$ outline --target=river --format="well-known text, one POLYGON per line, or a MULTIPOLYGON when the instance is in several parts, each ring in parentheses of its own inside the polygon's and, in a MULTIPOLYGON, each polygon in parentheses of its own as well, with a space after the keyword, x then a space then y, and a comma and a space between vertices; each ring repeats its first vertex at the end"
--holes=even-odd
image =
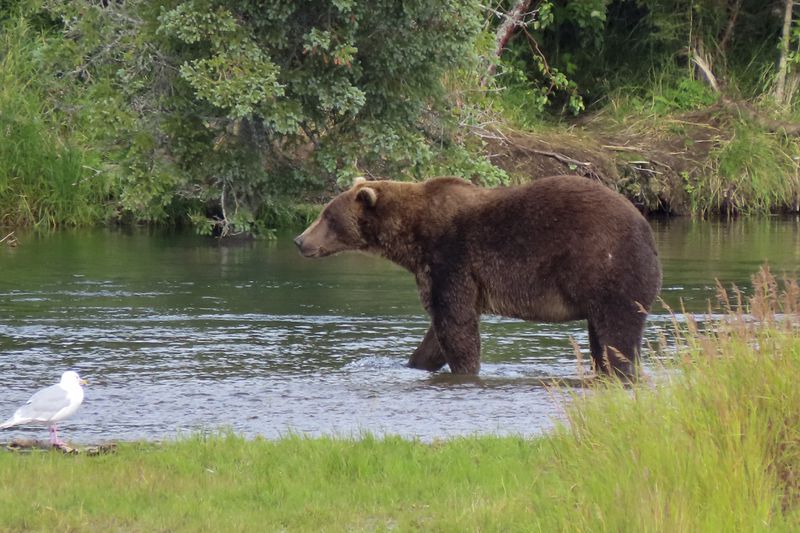
MULTIPOLYGON (((190 234, 144 231, 98 230, 19 235, 19 247, 0 246, 0 418, 8 416, 37 389, 56 382, 64 369, 75 369, 90 381, 83 406, 74 417, 61 423, 62 437, 77 444, 140 439, 157 440, 228 429, 245 436, 328 435, 390 434, 427 440, 480 433, 534 435, 550 429, 561 414, 564 398, 541 384, 541 379, 575 377, 578 373, 569 340, 573 336, 587 354, 588 342, 584 323, 534 324, 488 316, 482 322, 482 367, 480 379, 456 379, 445 372, 434 374, 404 368, 405 361, 428 327, 409 274, 386 261, 357 253, 318 260, 301 259, 287 234, 280 234, 278 240, 223 244, 190 234)), ((768 218, 722 223, 681 219, 652 222, 664 268, 663 299, 674 308, 683 300, 687 312, 703 312, 714 295, 715 280, 748 288, 749 277, 766 261, 774 271, 795 273, 800 262, 800 221, 796 218, 768 218)), ((645 335, 652 341, 669 328, 668 315, 657 305, 645 335)), ((0 440, 22 437, 48 438, 45 428, 6 429, 0 440)), ((653 372, 654 363, 646 359, 645 368, 653 372)))

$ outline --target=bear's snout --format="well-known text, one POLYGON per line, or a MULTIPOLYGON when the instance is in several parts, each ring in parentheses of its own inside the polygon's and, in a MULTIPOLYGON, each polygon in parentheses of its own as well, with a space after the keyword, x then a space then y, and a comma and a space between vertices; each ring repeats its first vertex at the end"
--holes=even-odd
POLYGON ((294 238, 293 242, 297 247, 301 255, 305 257, 313 257, 316 255, 315 250, 310 249, 308 245, 305 241, 304 234, 301 234, 294 238))
POLYGON ((320 257, 326 255, 321 247, 317 245, 314 237, 306 235, 307 231, 294 238, 293 242, 297 247, 301 255, 305 257, 320 257))

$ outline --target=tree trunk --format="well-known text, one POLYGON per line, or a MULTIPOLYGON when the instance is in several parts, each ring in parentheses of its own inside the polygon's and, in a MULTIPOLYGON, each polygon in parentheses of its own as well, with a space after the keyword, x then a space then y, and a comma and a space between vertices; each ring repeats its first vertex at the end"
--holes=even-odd
POLYGON ((729 9, 730 14, 729 16, 728 23, 719 43, 719 49, 723 57, 726 52, 727 46, 733 35, 737 19, 741 8, 742 0, 736 0, 734 4, 729 9))
POLYGON ((792 21, 793 0, 785 0, 784 18, 777 75, 775 84, 774 97, 778 104, 785 104, 786 100, 786 82, 788 67, 788 58, 790 42, 790 36, 792 21))
MULTIPOLYGON (((495 45, 495 55, 498 59, 502 54, 514 32, 521 23, 523 18, 532 2, 532 0, 518 0, 514 7, 508 13, 504 15, 504 20, 496 32, 495 45)), ((496 68, 496 63, 491 63, 487 70, 487 74, 485 78, 487 80, 494 75, 496 68)))

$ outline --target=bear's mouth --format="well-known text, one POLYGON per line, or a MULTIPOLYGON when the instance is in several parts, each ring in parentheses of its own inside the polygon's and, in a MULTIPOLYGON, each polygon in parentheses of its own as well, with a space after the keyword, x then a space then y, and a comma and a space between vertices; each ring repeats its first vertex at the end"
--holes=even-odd
POLYGON ((310 258, 318 258, 325 257, 331 255, 331 252, 321 247, 315 248, 301 248, 300 252, 303 257, 310 258))

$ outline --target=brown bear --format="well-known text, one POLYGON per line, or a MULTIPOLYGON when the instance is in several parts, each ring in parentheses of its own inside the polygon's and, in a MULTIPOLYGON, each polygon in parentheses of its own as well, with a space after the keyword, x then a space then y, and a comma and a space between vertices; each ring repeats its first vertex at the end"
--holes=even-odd
POLYGON ((661 268, 651 229, 644 217, 623 196, 590 179, 576 176, 553 176, 519 187, 485 189, 453 177, 436 178, 419 183, 356 180, 353 186, 327 204, 319 217, 294 241, 304 257, 321 257, 348 250, 358 250, 383 256, 414 273, 423 306, 431 318, 431 327, 407 364, 412 367, 434 371, 447 364, 454 374, 477 374, 480 367, 479 319, 483 312, 532 321, 558 322, 587 319, 591 354, 596 370, 634 379, 646 316, 661 287, 661 268))

